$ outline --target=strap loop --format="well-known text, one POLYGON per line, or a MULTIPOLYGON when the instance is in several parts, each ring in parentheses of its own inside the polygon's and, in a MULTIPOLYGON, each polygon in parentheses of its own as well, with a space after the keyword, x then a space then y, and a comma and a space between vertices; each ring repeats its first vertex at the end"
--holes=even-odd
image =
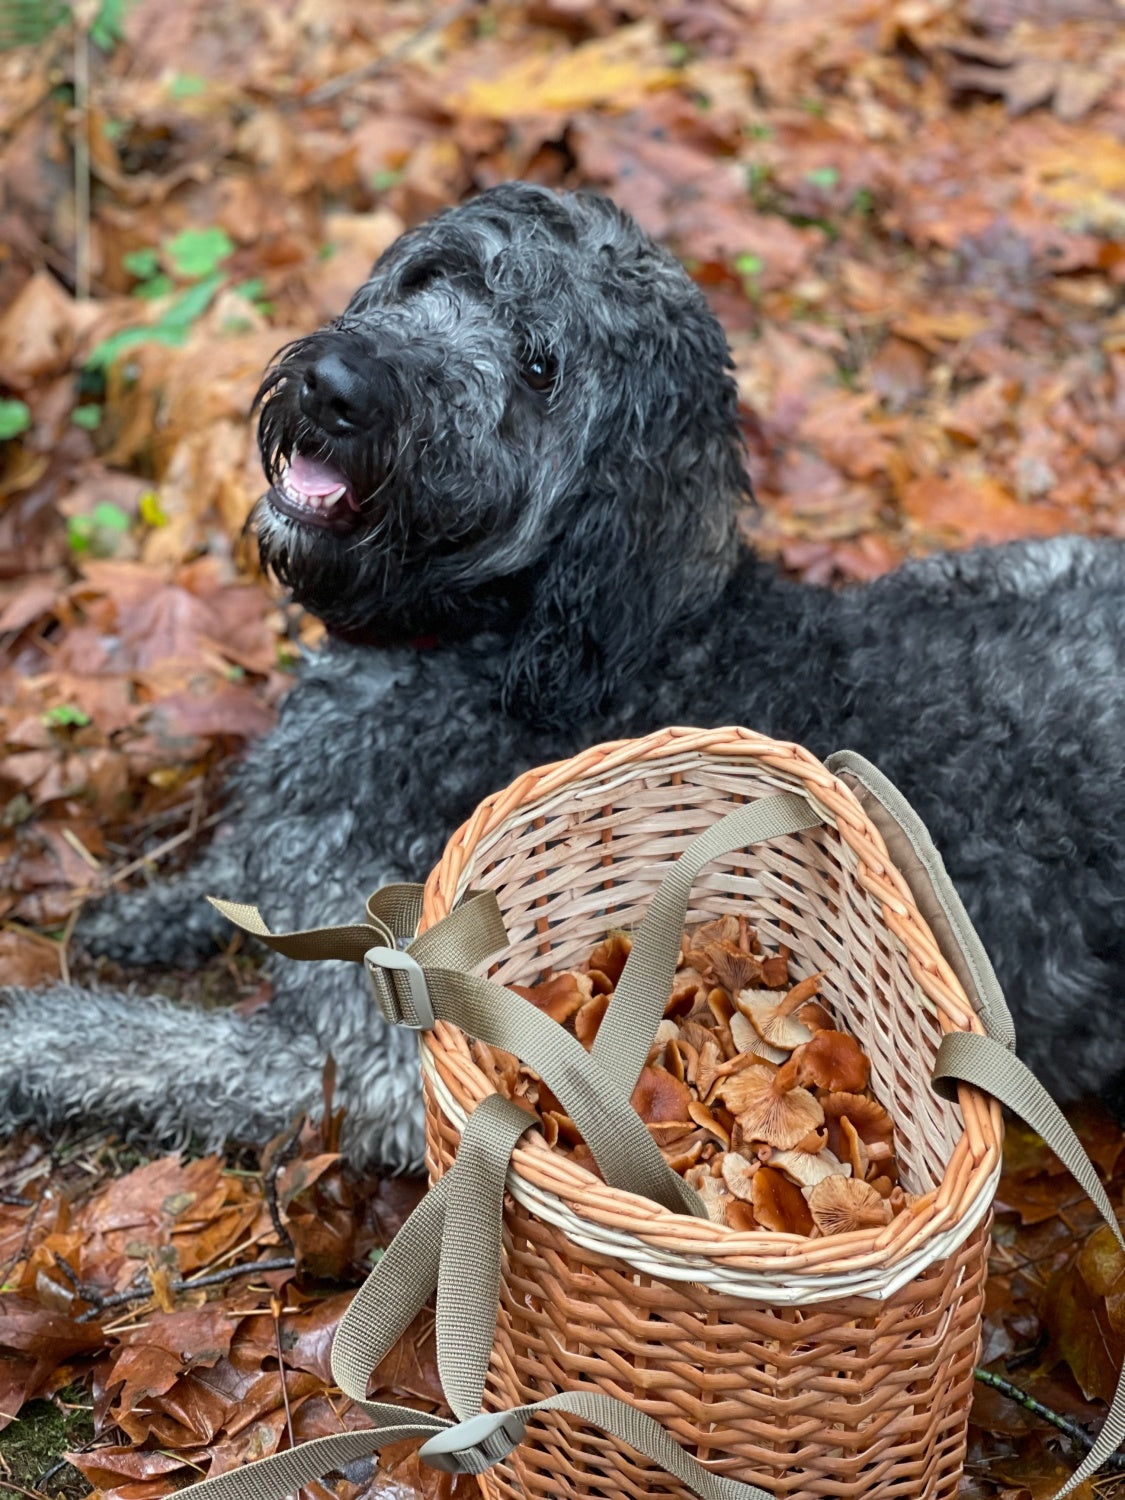
POLYGON ((435 1017, 423 969, 410 953, 383 946, 368 949, 364 959, 377 1005, 388 1023, 419 1031, 428 1031, 434 1027, 435 1017))
POLYGON ((523 1440, 527 1424, 517 1411, 486 1412, 437 1433, 419 1448, 417 1455, 433 1469, 452 1474, 480 1474, 503 1459, 523 1440))

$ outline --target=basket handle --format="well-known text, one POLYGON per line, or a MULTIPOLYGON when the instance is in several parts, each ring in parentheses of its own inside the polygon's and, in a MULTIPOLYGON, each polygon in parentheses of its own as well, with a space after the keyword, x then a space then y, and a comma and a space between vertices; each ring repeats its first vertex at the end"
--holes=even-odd
MULTIPOLYGON (((1124 1251, 1125 1237, 1097 1173, 1074 1131, 1044 1087, 1014 1054, 1015 1028, 994 969, 923 822, 902 793, 876 767, 855 752, 841 750, 828 758, 825 765, 849 787, 882 835, 895 866, 905 878, 918 907, 933 932, 940 949, 975 1004, 988 1035, 966 1032, 947 1032, 940 1044, 931 1080, 937 1094, 955 1103, 958 1083, 971 1085, 994 1097, 1037 1132, 1090 1197, 1124 1251)), ((1125 1440, 1125 1368, 1098 1437, 1071 1479, 1051 1499, 1060 1500, 1097 1471, 1125 1440)))

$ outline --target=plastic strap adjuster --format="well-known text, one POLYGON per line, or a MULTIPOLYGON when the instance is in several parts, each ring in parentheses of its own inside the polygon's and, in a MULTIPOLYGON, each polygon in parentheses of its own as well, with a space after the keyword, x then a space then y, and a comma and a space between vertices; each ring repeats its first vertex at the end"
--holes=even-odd
POLYGON ((480 1474, 504 1458, 522 1441, 526 1425, 524 1419, 513 1411, 493 1413, 486 1412, 439 1432, 425 1442, 418 1450, 418 1456, 433 1469, 452 1474, 480 1474))
POLYGON ((376 1001, 383 1016, 389 1023, 420 1031, 433 1029, 435 1017, 424 973, 417 961, 408 954, 389 947, 377 946, 365 952, 364 961, 371 979, 376 1001))

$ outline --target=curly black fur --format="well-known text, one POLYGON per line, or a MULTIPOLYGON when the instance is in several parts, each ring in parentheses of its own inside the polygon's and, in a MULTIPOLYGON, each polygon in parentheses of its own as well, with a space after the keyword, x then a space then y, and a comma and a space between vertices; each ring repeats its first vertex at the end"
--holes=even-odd
MULTIPOLYGON (((270 490, 255 514, 262 555, 299 601, 326 620, 336 640, 306 664, 274 732, 253 748, 233 786, 231 829, 183 879, 105 901, 79 928, 87 947, 129 963, 193 963, 222 938, 203 892, 258 900, 278 927, 353 920, 361 894, 384 881, 424 877, 449 833, 482 797, 530 766, 673 722, 742 723, 824 754, 847 745, 873 758, 905 791, 929 825, 1005 984, 1026 1058, 1061 1097, 1114 1088, 1125 1061, 1119 1006, 1125 979, 1125 693, 1125 545, 1068 538, 921 560, 862 590, 837 593, 788 584, 736 542, 735 513, 747 494, 726 341, 699 292, 675 261, 606 200, 511 183, 408 233, 385 254, 337 324, 284 350, 264 383, 260 433, 270 490), (311 515, 286 466, 296 455, 341 478, 340 495, 311 515)), ((401 1169, 419 1165, 422 1139, 413 1039, 379 1021, 353 967, 271 962, 276 998, 253 1016, 191 1012, 163 999, 67 989, 7 992, 0 1043, 0 1125, 97 1117, 150 1139, 261 1139, 317 1100, 324 1055, 333 1054, 353 1154, 401 1169)))

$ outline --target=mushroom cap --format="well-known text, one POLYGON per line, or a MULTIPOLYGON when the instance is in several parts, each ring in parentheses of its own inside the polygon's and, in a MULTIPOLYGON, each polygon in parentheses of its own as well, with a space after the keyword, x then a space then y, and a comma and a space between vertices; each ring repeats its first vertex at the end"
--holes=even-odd
POLYGON ((783 1071, 787 1084, 812 1085, 832 1091, 857 1093, 866 1088, 870 1072, 870 1062, 855 1039, 847 1033, 835 1030, 821 1030, 812 1035, 810 1040, 796 1049, 783 1071))
POLYGON ((814 1221, 802 1191, 781 1173, 764 1165, 754 1175, 751 1181, 752 1200, 755 1217, 763 1226, 779 1232, 801 1235, 811 1234, 814 1221))
POLYGON ((772 1063, 777 1064, 785 1062, 789 1054, 784 1048, 775 1046, 765 1040, 741 1011, 734 1011, 729 1023, 734 1045, 739 1053, 750 1053, 772 1063))
POLYGON ((732 1196, 752 1203, 752 1180, 760 1168, 758 1162, 752 1162, 740 1153, 728 1151, 721 1157, 721 1172, 722 1178, 732 1196))
POLYGON ((843 1163, 831 1152, 825 1149, 813 1154, 797 1150, 776 1151, 770 1156, 769 1167, 783 1171, 792 1181, 804 1188, 811 1188, 829 1176, 848 1177, 852 1167, 843 1163))
POLYGON ((582 1007, 592 994, 592 982, 588 974, 582 974, 566 971, 532 987, 510 986, 513 991, 529 1001, 560 1024, 564 1023, 582 1007))
POLYGON ((631 1104, 646 1125, 681 1123, 689 1128, 690 1117, 688 1111, 692 1096, 686 1084, 664 1069, 645 1066, 641 1071, 631 1098, 631 1104))
POLYGON ((745 1139, 761 1141, 776 1149, 785 1150, 793 1147, 812 1130, 824 1123, 822 1107, 812 1094, 800 1087, 779 1092, 776 1086, 777 1071, 766 1064, 754 1064, 743 1068, 723 1081, 714 1092, 715 1099, 721 1097, 735 1116, 745 1139))
POLYGON ((591 1049, 611 999, 611 994, 606 992, 595 995, 584 1003, 574 1017, 575 1036, 587 1050, 591 1049))
POLYGON ((698 1165, 689 1168, 684 1174, 684 1179, 700 1196, 711 1222, 723 1225, 727 1222, 724 1207, 728 1196, 724 1185, 721 1180, 712 1176, 708 1167, 704 1165, 698 1165))
POLYGON ((812 1031, 784 1009, 785 1001, 777 1002, 771 994, 744 989, 734 997, 736 1008, 750 1020, 761 1037, 773 1046, 790 1050, 810 1041, 813 1036, 812 1031))
POLYGON ((832 1091, 821 1100, 829 1127, 829 1145, 839 1153, 839 1119, 845 1115, 849 1118, 858 1135, 869 1149, 875 1144, 893 1146, 894 1122, 884 1106, 876 1100, 862 1094, 832 1091))
POLYGON ((632 938, 624 931, 616 930, 610 932, 602 943, 597 946, 591 954, 586 967, 591 972, 596 971, 604 975, 612 986, 616 986, 619 981, 632 947, 632 938))
POLYGON ((870 1184, 849 1177, 829 1176, 808 1191, 808 1205, 814 1221, 824 1235, 843 1233, 863 1227, 881 1226, 890 1221, 890 1207, 870 1184))

